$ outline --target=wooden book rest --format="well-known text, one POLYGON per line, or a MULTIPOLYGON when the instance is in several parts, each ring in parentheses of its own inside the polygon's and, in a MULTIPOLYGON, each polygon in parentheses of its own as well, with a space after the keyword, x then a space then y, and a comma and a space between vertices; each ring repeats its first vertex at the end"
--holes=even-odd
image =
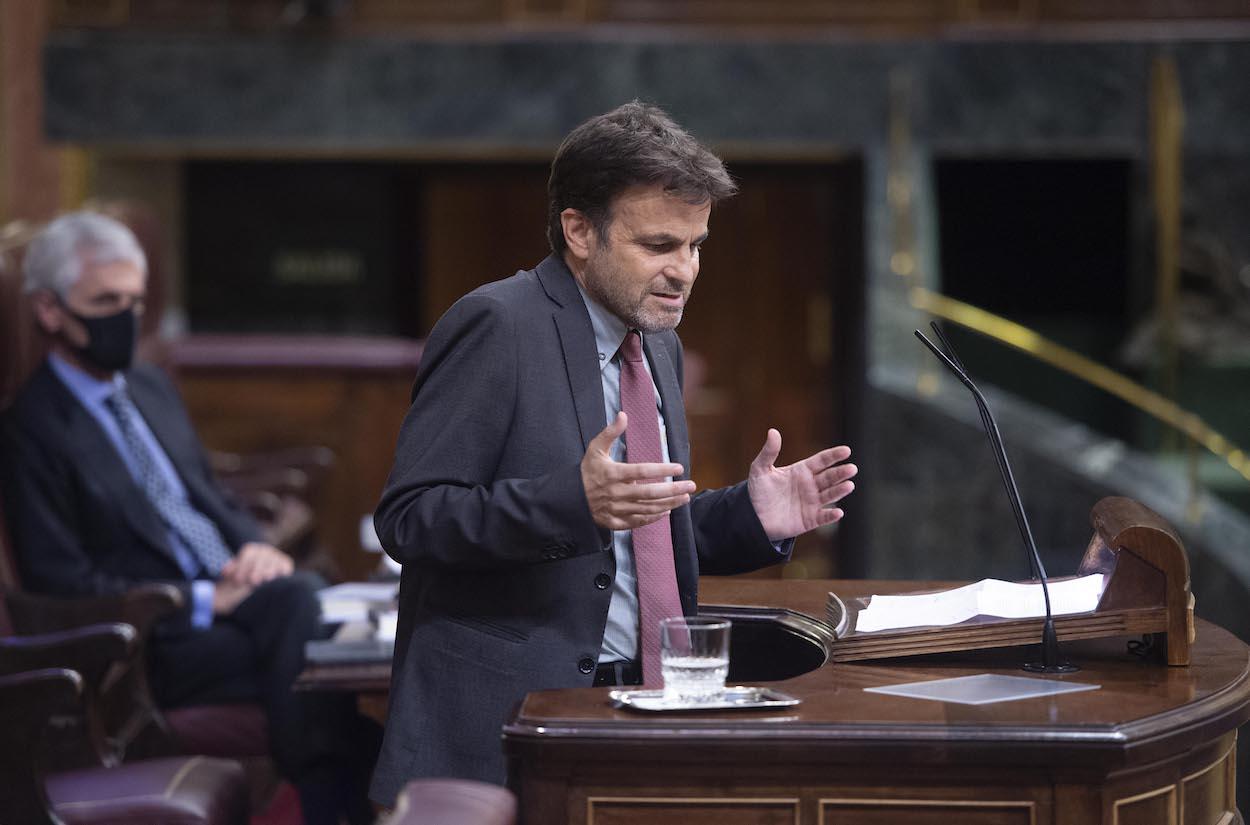
MULTIPOLYGON (((1075 576, 1102 573, 1107 577, 1097 608, 1091 612, 1053 617, 1059 640, 1126 635, 1156 634, 1156 641, 1165 645, 1168 665, 1187 666, 1194 637, 1193 608, 1188 561, 1180 538, 1161 516, 1137 502, 1120 496, 1100 500, 1090 512, 1094 533, 1075 576)), ((1040 643, 1043 618, 1014 619, 980 616, 955 625, 916 627, 861 633, 854 629, 859 611, 867 607, 870 598, 843 599, 830 592, 827 610, 837 638, 829 655, 833 661, 842 662, 1040 643)))

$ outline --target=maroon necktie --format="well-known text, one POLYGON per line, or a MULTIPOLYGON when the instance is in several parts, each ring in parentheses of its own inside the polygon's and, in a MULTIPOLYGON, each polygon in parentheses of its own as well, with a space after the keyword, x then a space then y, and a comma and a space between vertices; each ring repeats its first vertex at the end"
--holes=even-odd
MULTIPOLYGON (((636 570, 640 620, 640 648, 645 686, 658 688, 662 683, 660 665, 660 621, 665 618, 683 615, 677 587, 670 521, 667 512, 661 519, 631 531, 636 570)), ((620 384, 621 408, 629 416, 625 435, 626 459, 629 463, 663 463, 654 387, 644 362, 640 333, 630 330, 620 348, 621 363, 620 384)))

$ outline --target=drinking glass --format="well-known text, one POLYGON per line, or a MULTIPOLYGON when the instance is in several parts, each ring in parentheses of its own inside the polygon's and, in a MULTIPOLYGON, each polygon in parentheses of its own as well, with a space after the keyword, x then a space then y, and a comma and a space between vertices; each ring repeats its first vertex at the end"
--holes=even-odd
POLYGON ((728 671, 729 653, 730 621, 723 619, 683 616, 661 620, 661 663, 665 700, 680 703, 695 703, 712 701, 723 692, 728 671))

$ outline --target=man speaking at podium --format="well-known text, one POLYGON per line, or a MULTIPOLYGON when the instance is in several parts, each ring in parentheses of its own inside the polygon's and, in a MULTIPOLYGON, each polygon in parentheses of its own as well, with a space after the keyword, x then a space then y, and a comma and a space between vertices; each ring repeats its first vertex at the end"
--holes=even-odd
POLYGON ((378 802, 391 803, 406 780, 416 776, 454 776, 501 782, 506 778, 500 731, 511 708, 528 692, 544 689, 642 683, 659 687, 658 624, 663 617, 696 612, 697 575, 745 572, 787 559, 794 536, 843 517, 835 504, 853 489, 849 447, 833 447, 789 466, 775 466, 782 436, 771 429, 743 484, 698 492, 689 475, 689 444, 682 397, 682 349, 675 331, 696 278, 712 206, 736 190, 721 161, 654 106, 634 102, 585 122, 566 137, 554 158, 548 188, 548 239, 553 253, 535 268, 480 288, 456 302, 429 335, 392 471, 374 520, 386 551, 404 566, 387 732, 371 792, 378 802))

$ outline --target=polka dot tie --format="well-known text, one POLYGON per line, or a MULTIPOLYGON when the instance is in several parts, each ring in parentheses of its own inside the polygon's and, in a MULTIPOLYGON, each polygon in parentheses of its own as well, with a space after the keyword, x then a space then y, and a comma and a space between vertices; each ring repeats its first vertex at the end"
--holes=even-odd
POLYGON ((160 471, 148 445, 140 436, 137 423, 141 415, 125 390, 119 390, 105 400, 105 405, 117 420, 122 436, 138 468, 140 486, 167 526, 178 535, 209 574, 215 578, 232 556, 216 526, 183 496, 178 495, 160 471))

